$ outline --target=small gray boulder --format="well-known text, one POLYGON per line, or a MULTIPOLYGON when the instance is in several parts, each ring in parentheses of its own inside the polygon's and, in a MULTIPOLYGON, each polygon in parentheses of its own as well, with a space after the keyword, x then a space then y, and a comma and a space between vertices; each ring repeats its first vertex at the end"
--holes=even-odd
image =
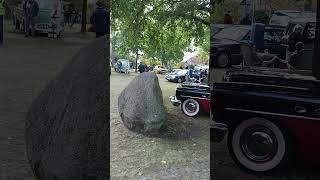
POLYGON ((166 119, 166 113, 165 108, 163 102, 163 98, 161 89, 159 83, 158 78, 155 74, 147 73, 143 73, 138 76, 134 78, 131 82, 121 93, 118 99, 118 109, 123 122, 126 127, 131 130, 137 132, 145 134, 157 134, 159 129, 163 124, 166 119))

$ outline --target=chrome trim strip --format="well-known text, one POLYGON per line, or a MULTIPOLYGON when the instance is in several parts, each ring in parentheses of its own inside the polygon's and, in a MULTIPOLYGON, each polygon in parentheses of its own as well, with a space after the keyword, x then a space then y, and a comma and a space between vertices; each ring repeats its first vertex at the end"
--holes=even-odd
POLYGON ((181 95, 181 97, 185 97, 197 99, 203 99, 210 100, 210 98, 205 98, 197 97, 187 96, 181 95))
POLYGON ((300 90, 310 90, 307 88, 302 88, 287 86, 272 85, 264 84, 253 83, 241 82, 222 82, 225 83, 232 84, 236 84, 251 85, 256 85, 269 87, 273 87, 286 88, 300 90))
POLYGON ((246 112, 260 114, 268 115, 281 116, 285 117, 298 118, 303 119, 316 120, 320 120, 320 118, 309 117, 303 116, 294 115, 284 114, 279 113, 265 112, 261 111, 249 110, 244 109, 232 108, 225 108, 226 110, 235 111, 246 112))

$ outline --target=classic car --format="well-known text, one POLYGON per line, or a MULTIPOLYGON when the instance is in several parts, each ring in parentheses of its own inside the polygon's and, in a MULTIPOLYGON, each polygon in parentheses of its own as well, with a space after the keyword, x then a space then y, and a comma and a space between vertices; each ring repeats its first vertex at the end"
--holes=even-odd
MULTIPOLYGON (((242 60, 241 50, 240 45, 243 43, 251 43, 251 39, 252 33, 251 34, 252 26, 244 25, 234 25, 224 29, 219 32, 213 37, 211 41, 210 54, 210 66, 218 67, 221 68, 225 68, 232 65, 239 65, 242 60)), ((264 37, 263 48, 268 49, 270 53, 274 54, 278 54, 281 46, 281 36, 285 28, 278 26, 273 26, 267 25, 269 26, 264 26, 264 37)))
POLYGON ((248 68, 244 69, 231 70, 225 74, 224 81, 213 84, 211 94, 211 110, 213 119, 211 128, 212 142, 221 142, 228 131, 227 143, 229 151, 233 160, 242 168, 254 172, 265 172, 277 170, 282 167, 287 165, 296 156, 301 155, 306 160, 314 162, 320 162, 320 144, 319 140, 320 136, 320 81, 312 76, 295 73, 259 69, 248 68))
POLYGON ((123 73, 130 73, 130 61, 128 60, 122 59, 121 59, 117 60, 117 61, 114 68, 116 72, 123 73))
POLYGON ((186 81, 186 78, 185 78, 188 71, 189 70, 183 69, 176 69, 174 70, 170 73, 165 76, 165 79, 169 81, 170 82, 172 82, 181 83, 186 81))
POLYGON ((182 111, 186 116, 193 117, 198 116, 201 112, 205 113, 210 114, 210 91, 209 86, 205 85, 196 84, 183 83, 181 86, 176 89, 176 94, 175 96, 171 96, 170 99, 171 103, 175 106, 181 106, 182 111))
POLYGON ((279 11, 275 11, 272 15, 269 22, 270 25, 277 25, 285 27, 287 27, 289 21, 296 18, 303 17, 310 17, 315 16, 315 13, 311 12, 307 12, 306 10, 305 12, 290 10, 277 10, 279 11))
POLYGON ((153 71, 157 74, 163 74, 169 71, 167 70, 169 69, 164 68, 163 66, 157 65, 153 68, 153 71))
POLYGON ((285 51, 287 47, 289 35, 293 32, 294 28, 297 24, 301 25, 303 28, 303 37, 304 37, 303 41, 305 45, 305 54, 308 54, 305 56, 309 56, 309 57, 305 59, 312 59, 313 51, 313 45, 315 36, 316 18, 314 17, 310 18, 297 18, 290 21, 289 21, 288 25, 285 30, 283 34, 283 36, 281 40, 281 47, 282 51, 281 55, 283 59, 285 55, 285 51))

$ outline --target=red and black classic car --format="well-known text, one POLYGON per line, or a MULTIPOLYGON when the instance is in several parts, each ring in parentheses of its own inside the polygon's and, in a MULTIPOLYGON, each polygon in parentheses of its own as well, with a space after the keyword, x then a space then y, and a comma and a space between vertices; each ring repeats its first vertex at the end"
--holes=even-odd
POLYGON ((181 106, 181 108, 184 114, 190 117, 194 117, 198 115, 202 112, 205 113, 210 114, 210 91, 209 86, 196 84, 184 83, 186 84, 181 84, 181 86, 176 89, 176 95, 170 97, 171 103, 175 106, 181 106))
POLYGON ((213 119, 213 124, 211 128, 212 142, 220 142, 228 131, 228 148, 231 155, 235 162, 241 167, 247 170, 255 172, 263 172, 276 170, 292 160, 296 154, 302 155, 305 160, 316 162, 320 162, 320 90, 320 81, 312 76, 293 74, 286 72, 279 72, 267 70, 248 68, 250 69, 234 70, 230 71, 225 74, 224 81, 219 83, 214 83, 211 92, 211 103, 213 119))

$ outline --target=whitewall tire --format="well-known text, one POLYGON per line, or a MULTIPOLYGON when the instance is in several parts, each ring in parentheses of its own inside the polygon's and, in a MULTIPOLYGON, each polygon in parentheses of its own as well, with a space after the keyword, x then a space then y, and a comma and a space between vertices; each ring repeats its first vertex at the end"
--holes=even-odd
POLYGON ((290 151, 288 139, 284 132, 277 125, 271 121, 261 118, 253 118, 244 121, 237 125, 233 131, 229 134, 228 141, 228 146, 230 153, 235 161, 243 168, 250 171, 255 172, 264 172, 273 171, 287 162, 289 158, 290 151))
POLYGON ((184 114, 190 117, 194 117, 198 115, 200 111, 200 106, 198 102, 194 99, 187 99, 183 101, 182 106, 183 107, 181 107, 184 114))

